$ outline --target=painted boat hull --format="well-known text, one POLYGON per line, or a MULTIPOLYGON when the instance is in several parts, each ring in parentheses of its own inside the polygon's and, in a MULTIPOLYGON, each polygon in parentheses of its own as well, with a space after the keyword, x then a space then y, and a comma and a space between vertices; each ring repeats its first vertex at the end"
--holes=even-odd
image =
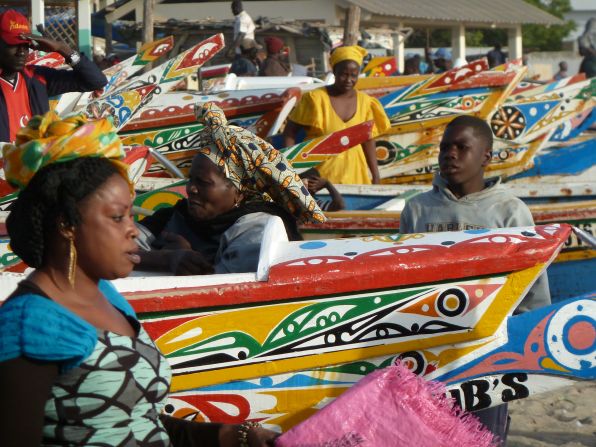
MULTIPOLYGON (((173 369, 172 394, 165 411, 175 416, 190 419, 234 423, 258 419, 273 428, 287 429, 329 402, 367 373, 401 359, 416 373, 443 380, 465 408, 475 410, 561 386, 579 379, 594 380, 596 369, 579 367, 585 356, 593 356, 592 333, 596 334, 594 297, 589 296, 517 317, 509 317, 529 287, 555 257, 570 234, 570 227, 558 225, 445 233, 376 236, 358 239, 293 242, 275 240, 284 224, 278 219, 267 231, 266 243, 261 249, 261 262, 256 274, 211 275, 204 277, 140 277, 114 281, 136 310, 143 325, 168 360, 173 369), (481 399, 474 405, 474 386, 480 383, 481 399), (551 342, 550 333, 562 337, 560 344, 551 342), (485 391, 483 383, 496 383, 500 385, 485 391), (585 349, 585 345, 591 346, 588 353, 563 351, 585 349), (593 332, 582 330, 583 326, 595 328, 593 332), (529 349, 533 355, 518 355, 529 349), (499 360, 503 358, 512 358, 508 364, 499 360)), ((10 294, 9 279, 15 286, 18 278, 1 273, 2 290, 10 294)))

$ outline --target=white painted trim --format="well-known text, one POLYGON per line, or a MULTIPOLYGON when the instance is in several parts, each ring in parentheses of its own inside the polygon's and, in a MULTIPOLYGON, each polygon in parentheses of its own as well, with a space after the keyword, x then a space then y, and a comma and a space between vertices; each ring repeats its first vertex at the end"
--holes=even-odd
POLYGON ((276 216, 270 216, 265 226, 259 256, 259 262, 257 270, 256 279, 259 281, 267 281, 271 265, 276 258, 282 244, 288 242, 288 239, 284 224, 280 217, 276 216))

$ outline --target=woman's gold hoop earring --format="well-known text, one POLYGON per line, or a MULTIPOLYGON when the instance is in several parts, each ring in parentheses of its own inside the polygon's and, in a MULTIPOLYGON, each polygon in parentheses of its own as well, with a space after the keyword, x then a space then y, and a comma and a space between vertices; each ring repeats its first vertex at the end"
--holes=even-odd
POLYGON ((74 244, 74 237, 69 238, 70 244, 69 256, 68 273, 68 280, 72 288, 74 288, 75 281, 75 277, 77 261, 77 253, 76 248, 74 244))

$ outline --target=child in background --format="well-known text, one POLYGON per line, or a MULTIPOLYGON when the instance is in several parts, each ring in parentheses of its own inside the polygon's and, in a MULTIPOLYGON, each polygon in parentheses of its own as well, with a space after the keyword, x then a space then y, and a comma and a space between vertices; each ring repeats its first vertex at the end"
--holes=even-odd
MULTIPOLYGON (((501 184, 500 178, 484 179, 484 170, 491 160, 493 139, 491 129, 485 121, 471 116, 459 116, 448 124, 440 144, 439 163, 439 171, 433 181, 433 190, 417 195, 407 202, 400 219, 400 233, 412 233, 454 231, 485 228, 502 228, 534 225, 532 216, 527 206, 518 198, 509 193, 501 184)), ((498 406, 475 413, 485 425, 505 443, 508 429, 507 404, 498 406)), ((546 272, 538 279, 517 309, 516 313, 551 304, 550 294, 546 272)))

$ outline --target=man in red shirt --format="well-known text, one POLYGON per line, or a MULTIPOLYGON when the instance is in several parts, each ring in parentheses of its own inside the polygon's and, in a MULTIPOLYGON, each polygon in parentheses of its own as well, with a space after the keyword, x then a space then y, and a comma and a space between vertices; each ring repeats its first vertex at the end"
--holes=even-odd
POLYGON ((13 10, 8 10, 0 14, 0 142, 13 142, 18 130, 24 126, 33 115, 39 115, 49 111, 49 97, 64 93, 77 91, 81 92, 98 90, 106 86, 107 80, 100 70, 84 56, 71 49, 67 44, 45 37, 32 35, 28 20, 21 14, 13 10), (42 51, 60 53, 73 70, 60 70, 37 66, 27 67, 25 63, 29 50, 33 46, 42 51))

